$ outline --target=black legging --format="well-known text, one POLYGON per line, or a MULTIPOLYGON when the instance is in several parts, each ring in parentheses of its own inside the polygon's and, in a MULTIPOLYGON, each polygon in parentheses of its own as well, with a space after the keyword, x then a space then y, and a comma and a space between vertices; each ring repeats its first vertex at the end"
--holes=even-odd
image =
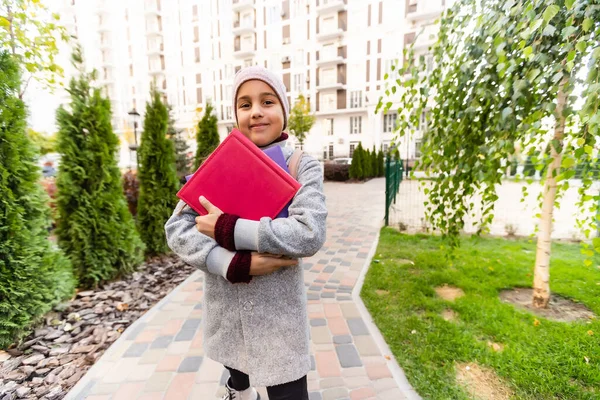
MULTIPOLYGON (((267 392, 270 400, 308 400, 307 377, 305 376, 295 381, 273 386, 267 387, 267 392)), ((244 373, 229 367, 225 367, 230 371, 230 379, 229 384, 231 388, 240 391, 244 390, 250 387, 249 376, 244 373)))

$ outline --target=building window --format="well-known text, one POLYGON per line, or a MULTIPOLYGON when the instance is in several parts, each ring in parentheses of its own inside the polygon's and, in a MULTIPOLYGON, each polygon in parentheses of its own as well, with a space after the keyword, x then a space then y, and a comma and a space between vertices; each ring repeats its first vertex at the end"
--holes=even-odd
POLYGON ((334 131, 333 129, 334 125, 333 126, 334 122, 333 118, 325 118, 323 122, 325 134, 329 136, 333 135, 334 131))
POLYGON ((328 156, 327 158, 328 150, 327 152, 327 148, 326 146, 323 150, 323 160, 327 160, 328 156))
POLYGON ((417 159, 421 157, 422 139, 423 138, 417 138, 419 139, 415 139, 415 158, 417 158, 417 159))
POLYGON ((232 92, 233 90, 232 85, 226 85, 224 89, 224 93, 223 100, 227 101, 231 101, 232 99, 232 92))
POLYGON ((352 91, 350 94, 350 108, 361 108, 362 106, 362 92, 363 91, 360 90, 356 91, 352 91))
POLYGON ((429 114, 429 110, 425 110, 421 113, 419 121, 419 125, 418 129, 422 131, 427 131, 428 127, 429 114))
POLYGON ((333 93, 321 93, 321 107, 323 111, 328 111, 335 110, 336 108, 336 94, 335 92, 333 93))
POLYGON ((389 150, 390 144, 389 142, 384 142, 383 145, 383 153, 386 154, 387 154, 388 150, 389 150))
POLYGON ((328 151, 328 155, 329 159, 333 159, 334 155, 334 146, 333 144, 329 144, 328 151))
POLYGON ((233 118, 232 110, 232 106, 226 106, 225 109, 225 119, 228 120, 232 120, 233 118))
POLYGON ((130 77, 133 77, 133 65, 131 64, 130 63, 129 68, 130 77))
POLYGON ((228 64, 226 64, 224 68, 224 79, 231 79, 233 75, 233 69, 232 65, 228 64))
POLYGON ((201 84, 201 75, 202 74, 198 73, 196 75, 196 82, 197 84, 201 84))
POLYGON ((362 116, 357 116, 355 117, 350 117, 350 133, 353 134, 358 134, 362 133, 362 116))
POLYGON ((434 63, 434 58, 433 54, 427 54, 425 58, 426 65, 426 69, 427 73, 431 73, 433 69, 434 63))
POLYGON ((304 74, 294 74, 294 85, 293 87, 295 92, 302 92, 304 88, 304 74))
POLYGON ((245 60, 244 61, 244 67, 249 67, 253 65, 252 60, 253 59, 247 59, 245 60))
POLYGON ((350 143, 349 148, 349 157, 352 158, 355 150, 358 145, 357 143, 350 143))
POLYGON ((195 62, 198 63, 200 62, 200 50, 199 48, 195 48, 195 62))
POLYGON ((199 28, 200 27, 196 26, 194 28, 194 40, 192 41, 196 42, 199 42, 199 28))
POLYGON ((297 49, 295 53, 294 64, 297 66, 304 66, 304 50, 300 49, 298 51, 297 49))
POLYGON ((390 113, 392 114, 388 114, 384 115, 384 130, 383 128, 384 133, 392 133, 396 127, 397 115, 396 113, 390 113))
POLYGON ((197 98, 197 104, 203 103, 202 102, 202 88, 197 88, 197 94, 196 92, 197 98))

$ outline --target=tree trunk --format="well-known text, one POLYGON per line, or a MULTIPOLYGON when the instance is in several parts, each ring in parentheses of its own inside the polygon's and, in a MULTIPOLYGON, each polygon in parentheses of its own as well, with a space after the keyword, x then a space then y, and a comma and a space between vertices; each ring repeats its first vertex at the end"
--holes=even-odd
POLYGON ((544 187, 542 209, 539 225, 539 229, 534 272, 533 293, 533 308, 547 308, 550 299, 549 272, 549 267, 551 251, 551 239, 554 202, 556 198, 557 188, 556 175, 558 174, 561 163, 562 155, 562 148, 566 119, 563 114, 568 95, 565 91, 565 87, 568 80, 565 77, 560 84, 557 99, 557 106, 555 112, 555 122, 553 142, 550 147, 552 161, 548 167, 546 173, 546 179, 544 187))

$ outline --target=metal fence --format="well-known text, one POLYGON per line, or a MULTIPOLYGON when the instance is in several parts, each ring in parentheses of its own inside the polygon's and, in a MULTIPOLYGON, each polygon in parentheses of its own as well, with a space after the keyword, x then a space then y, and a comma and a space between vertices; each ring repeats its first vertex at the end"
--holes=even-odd
POLYGON ((391 206, 396 203, 396 199, 403 176, 403 170, 402 161, 387 154, 386 161, 385 175, 386 183, 385 187, 386 189, 386 196, 385 223, 387 227, 389 224, 389 211, 391 206))
MULTIPOLYGON (((538 196, 543 188, 539 181, 529 184, 511 179, 505 179, 497 188, 498 199, 494 206, 494 218, 489 228, 492 235, 503 236, 507 235, 528 236, 534 234, 539 220, 540 206, 538 196), (528 195, 523 197, 523 186, 527 186, 528 195)), ((425 217, 425 202, 429 199, 424 189, 431 186, 430 181, 414 177, 406 178, 395 186, 394 172, 390 170, 390 178, 386 170, 386 224, 408 232, 431 232, 432 229, 425 217), (395 187, 398 188, 397 194, 390 193, 395 187)), ((579 240, 585 239, 585 232, 576 226, 576 216, 582 217, 591 222, 597 221, 596 207, 588 207, 580 216, 577 205, 580 196, 578 192, 581 186, 581 181, 573 178, 570 182, 570 188, 563 193, 560 203, 560 207, 555 207, 553 215, 554 220, 552 237, 556 239, 579 240)), ((475 205, 474 216, 468 215, 465 219, 464 233, 474 233, 478 230, 481 212, 476 206, 482 202, 479 197, 475 196, 469 200, 475 205)), ((586 194, 597 196, 600 192, 600 182, 595 182, 586 194)), ((590 236, 596 236, 597 232, 592 231, 590 236)))

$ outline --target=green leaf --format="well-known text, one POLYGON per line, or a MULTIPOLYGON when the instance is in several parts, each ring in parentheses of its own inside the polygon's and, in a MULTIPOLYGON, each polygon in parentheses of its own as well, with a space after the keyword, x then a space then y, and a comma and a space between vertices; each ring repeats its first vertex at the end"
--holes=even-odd
POLYGON ((0 27, 7 28, 11 27, 10 26, 10 22, 4 17, 0 16, 0 27))
POLYGON ((576 0, 565 0, 565 4, 568 10, 571 10, 575 1, 576 0))
POLYGON ((505 120, 513 113, 513 109, 511 107, 507 107, 503 109, 502 114, 502 119, 505 120))
POLYGON ((523 49, 524 56, 528 57, 532 54, 533 50, 532 46, 528 46, 523 49))
POLYGON ((583 32, 588 32, 590 29, 594 24, 593 20, 590 18, 585 18, 582 24, 582 29, 585 31, 583 32))
POLYGON ((385 73, 384 76, 384 80, 387 80, 389 76, 388 73, 385 73))
POLYGON ((553 5, 548 6, 543 13, 543 18, 545 22, 548 22, 554 18, 558 13, 560 9, 558 5, 553 4, 553 5))
POLYGON ((577 41, 576 48, 578 51, 584 53, 587 48, 587 42, 584 40, 582 40, 578 42, 577 41))
POLYGON ((565 158, 562 160, 561 167, 564 168, 570 168, 575 164, 575 160, 572 158, 565 158))

